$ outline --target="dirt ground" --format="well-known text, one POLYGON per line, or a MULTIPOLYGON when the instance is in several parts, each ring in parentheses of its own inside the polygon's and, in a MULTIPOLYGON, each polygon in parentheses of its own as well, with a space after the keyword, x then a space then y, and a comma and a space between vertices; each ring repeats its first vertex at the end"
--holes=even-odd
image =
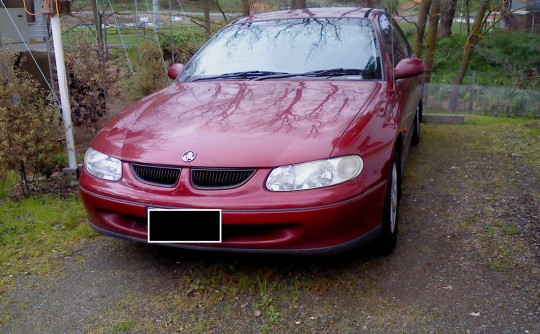
POLYGON ((60 270, 44 276, 24 276, 0 298, 0 333, 519 333, 540 333, 540 173, 528 154, 532 148, 508 124, 489 126, 487 131, 477 131, 474 125, 446 125, 424 124, 422 143, 412 150, 406 169, 400 213, 400 238, 395 252, 389 256, 379 256, 369 246, 338 257, 296 257, 254 256, 192 252, 152 246, 97 236, 82 249, 64 259, 60 270))

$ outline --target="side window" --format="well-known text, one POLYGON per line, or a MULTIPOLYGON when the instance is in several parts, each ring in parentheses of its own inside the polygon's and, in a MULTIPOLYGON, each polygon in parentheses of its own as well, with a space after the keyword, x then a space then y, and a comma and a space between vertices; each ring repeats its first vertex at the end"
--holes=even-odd
POLYGON ((395 67, 401 59, 410 57, 412 54, 410 47, 403 33, 399 27, 391 17, 386 14, 379 15, 379 23, 384 40, 385 48, 389 54, 392 62, 395 67))
POLYGON ((404 34, 400 28, 395 21, 392 21, 393 30, 394 36, 394 47, 396 50, 400 55, 400 60, 404 58, 408 58, 412 56, 412 51, 408 42, 404 34))

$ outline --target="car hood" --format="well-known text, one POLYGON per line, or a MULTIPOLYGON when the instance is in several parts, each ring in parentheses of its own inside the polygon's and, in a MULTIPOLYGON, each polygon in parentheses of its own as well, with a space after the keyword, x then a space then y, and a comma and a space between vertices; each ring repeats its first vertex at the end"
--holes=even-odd
POLYGON ((189 165, 212 167, 269 167, 319 159, 328 158, 345 131, 362 110, 362 108, 380 86, 376 81, 261 81, 257 82, 243 81, 229 81, 209 82, 201 81, 189 83, 176 83, 139 101, 111 120, 94 139, 92 146, 96 149, 125 161, 153 164, 176 165, 185 165, 181 158, 184 152, 191 150, 196 152, 196 159, 189 165))

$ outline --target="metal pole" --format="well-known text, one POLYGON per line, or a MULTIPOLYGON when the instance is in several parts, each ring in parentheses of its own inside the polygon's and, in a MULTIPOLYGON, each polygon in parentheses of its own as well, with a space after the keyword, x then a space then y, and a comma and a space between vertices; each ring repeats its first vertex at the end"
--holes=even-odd
POLYGON ((77 165, 75 153, 74 137, 72 127, 71 113, 69 99, 63 48, 61 37, 61 31, 59 17, 57 14, 51 14, 50 19, 53 38, 55 57, 57 72, 60 98, 61 102, 62 115, 64 126, 66 131, 65 133, 70 173, 68 176, 72 177, 77 175, 77 165))
MULTIPOLYGON (((103 40, 104 45, 105 59, 108 60, 109 58, 108 38, 107 29, 107 19, 108 17, 106 16, 104 21, 102 16, 99 23, 103 26, 104 42, 103 40)), ((105 0, 102 1, 103 15, 106 15, 107 4, 106 6, 105 1, 105 0)))
POLYGON ((135 0, 135 21, 136 35, 137 53, 137 64, 141 63, 140 62, 139 49, 139 28, 138 9, 138 2, 139 1, 135 0))
POLYGON ((159 20, 158 15, 159 11, 158 0, 153 0, 153 21, 154 27, 153 27, 156 32, 159 30, 159 20))
POLYGON ((100 54, 100 57, 103 59, 105 53, 103 49, 102 28, 101 17, 99 12, 97 0, 91 0, 92 9, 94 16, 94 18, 96 29, 98 46, 100 54))
POLYGON ((171 63, 173 63, 175 62, 175 58, 173 38, 172 16, 172 2, 173 1, 169 0, 169 18, 170 34, 169 38, 170 42, 170 45, 169 45, 171 53, 171 63))
POLYGON ((476 70, 473 70, 471 76, 470 88, 469 107, 469 112, 474 112, 474 108, 475 92, 474 85, 475 87, 476 74, 476 70))
POLYGON ((50 23, 47 19, 48 14, 43 14, 43 19, 45 23, 45 35, 47 51, 47 54, 49 69, 50 80, 52 93, 56 101, 57 99, 58 101, 56 89, 52 89, 54 88, 54 81, 53 70, 51 54, 52 53, 50 41, 50 23))

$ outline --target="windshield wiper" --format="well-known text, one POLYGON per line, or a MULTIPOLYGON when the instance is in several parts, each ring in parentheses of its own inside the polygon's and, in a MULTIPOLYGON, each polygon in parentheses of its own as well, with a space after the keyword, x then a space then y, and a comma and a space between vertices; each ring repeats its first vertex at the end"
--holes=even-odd
POLYGON ((258 78, 262 76, 281 75, 287 75, 288 73, 281 72, 263 71, 246 71, 244 72, 239 72, 229 73, 212 76, 198 78, 188 81, 200 81, 204 80, 225 79, 254 79, 258 78))
POLYGON ((357 75, 361 75, 365 77, 373 77, 378 73, 374 70, 348 69, 339 68, 335 69, 320 70, 301 73, 290 73, 270 75, 258 77, 254 81, 260 80, 273 79, 287 78, 292 77, 329 77, 342 76, 357 75))

